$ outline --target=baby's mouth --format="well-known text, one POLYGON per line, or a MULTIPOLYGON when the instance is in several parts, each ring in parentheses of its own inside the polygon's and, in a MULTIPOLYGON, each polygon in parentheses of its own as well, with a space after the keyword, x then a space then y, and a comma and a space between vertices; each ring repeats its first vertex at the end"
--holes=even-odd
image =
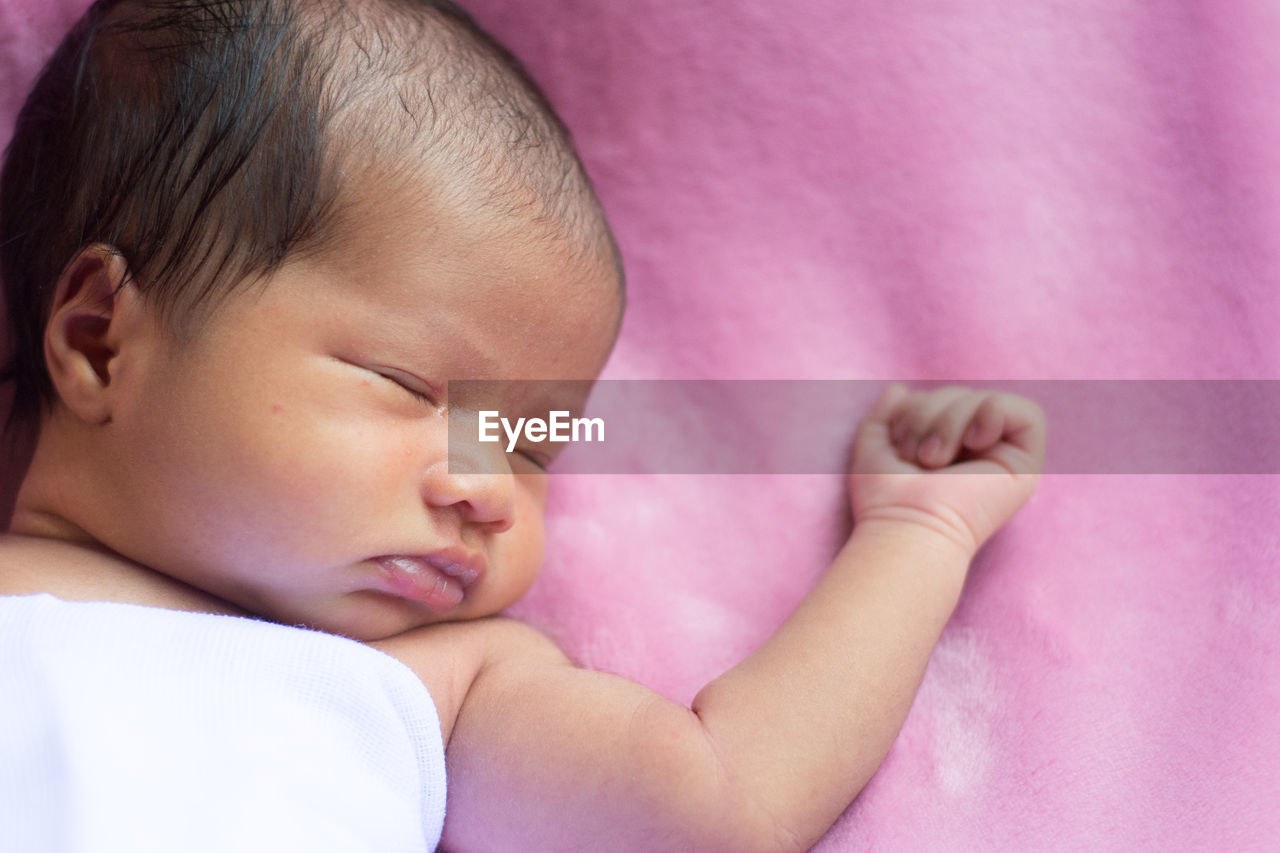
POLYGON ((457 607, 464 599, 467 589, 479 580, 482 570, 474 560, 443 553, 423 556, 394 556, 380 557, 375 561, 382 570, 395 594, 420 602, 439 612, 447 612, 457 607))

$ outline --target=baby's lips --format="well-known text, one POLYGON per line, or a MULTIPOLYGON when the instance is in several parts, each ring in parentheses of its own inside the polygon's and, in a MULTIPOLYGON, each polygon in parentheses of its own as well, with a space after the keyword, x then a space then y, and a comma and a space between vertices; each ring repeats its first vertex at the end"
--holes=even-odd
POLYGON ((426 557, 389 556, 378 558, 377 562, 389 582, 394 593, 403 597, 418 601, 439 612, 446 612, 458 606, 465 596, 466 587, 475 582, 479 576, 478 571, 464 563, 460 563, 455 560, 446 561, 439 567, 426 557))
POLYGON ((481 577, 482 570, 477 561, 462 555, 456 555, 451 552, 441 552, 434 554, 430 554, 425 557, 426 562, 434 568, 447 576, 459 580, 464 587, 471 587, 481 577))

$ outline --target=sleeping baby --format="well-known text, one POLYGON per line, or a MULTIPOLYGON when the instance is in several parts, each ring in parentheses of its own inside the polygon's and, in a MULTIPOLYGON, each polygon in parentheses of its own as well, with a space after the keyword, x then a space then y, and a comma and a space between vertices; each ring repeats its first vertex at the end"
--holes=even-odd
POLYGON ((0 824, 19 850, 725 850, 807 850, 872 777, 900 728, 977 549, 1031 496, 1043 463, 1044 414, 1020 396, 950 387, 921 392, 890 384, 855 430, 848 480, 854 529, 823 578, 769 641, 682 706, 624 679, 579 668, 537 631, 499 615, 529 588, 542 562, 546 445, 477 444, 462 458, 449 459, 449 417, 494 408, 513 420, 554 409, 577 413, 611 351, 625 305, 621 256, 564 127, 514 59, 452 3, 405 0, 123 0, 95 3, 60 46, 23 106, 0 182, 0 256, 12 352, 4 377, 15 389, 11 433, 30 432, 35 449, 0 556, 0 824), (566 379, 560 399, 539 399, 512 381, 504 398, 480 400, 452 380, 566 379))

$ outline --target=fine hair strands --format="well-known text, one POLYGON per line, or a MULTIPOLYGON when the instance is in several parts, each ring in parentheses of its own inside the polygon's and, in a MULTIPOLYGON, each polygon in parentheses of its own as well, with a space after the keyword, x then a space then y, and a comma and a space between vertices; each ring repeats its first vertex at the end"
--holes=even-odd
POLYGON ((84 14, 47 63, 20 112, 0 176, 0 258, 10 350, 0 372, 0 382, 12 383, 13 405, 5 432, 32 428, 55 396, 43 359, 43 337, 57 278, 78 253, 95 246, 123 257, 128 274, 178 338, 189 338, 232 289, 262 280, 291 258, 323 250, 342 230, 345 176, 373 164, 409 172, 461 174, 486 190, 478 202, 570 240, 581 254, 606 256, 621 277, 621 257, 567 130, 518 61, 451 1, 427 0, 99 0, 84 14))

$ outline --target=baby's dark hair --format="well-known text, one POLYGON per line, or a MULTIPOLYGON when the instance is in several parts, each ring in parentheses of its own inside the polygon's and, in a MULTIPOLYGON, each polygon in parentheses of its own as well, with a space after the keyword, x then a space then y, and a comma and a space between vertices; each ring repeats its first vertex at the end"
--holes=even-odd
POLYGON ((289 258, 320 249, 340 228, 346 179, 374 165, 420 180, 409 163, 430 164, 431 174, 459 174, 484 187, 482 203, 566 235, 585 253, 604 250, 621 271, 616 247, 564 125, 517 61, 455 4, 446 0, 99 0, 82 17, 47 64, 20 112, 0 178, 0 264, 12 351, 0 377, 15 384, 9 426, 29 426, 55 397, 43 356, 43 337, 58 276, 81 249, 99 244, 124 257, 132 278, 178 335, 189 334, 239 282, 262 279, 289 258))

